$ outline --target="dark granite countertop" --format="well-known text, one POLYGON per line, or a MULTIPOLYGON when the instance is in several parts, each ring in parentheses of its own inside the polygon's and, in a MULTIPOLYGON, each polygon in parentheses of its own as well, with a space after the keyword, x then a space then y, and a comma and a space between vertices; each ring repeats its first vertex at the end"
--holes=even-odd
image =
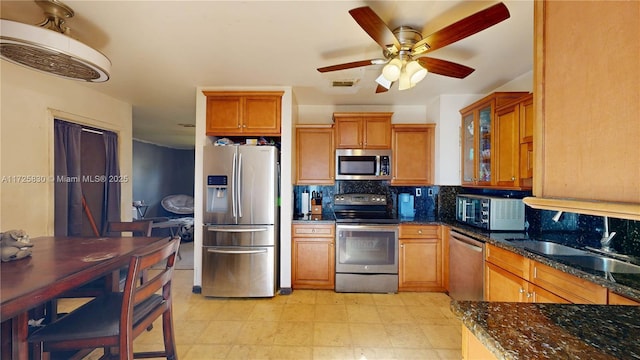
POLYGON ((464 301, 452 301, 451 310, 476 337, 499 359, 640 359, 640 342, 637 337, 640 332, 640 307, 635 306, 553 304, 484 302, 464 301))
MULTIPOLYGON (((584 268, 580 268, 550 257, 531 252, 521 247, 515 246, 506 239, 542 239, 570 245, 587 242, 586 240, 576 239, 576 237, 584 237, 584 234, 574 233, 554 233, 530 235, 525 232, 486 231, 457 222, 438 219, 416 219, 412 221, 402 221, 401 224, 425 225, 446 225, 459 232, 479 240, 514 252, 554 268, 600 285, 629 298, 640 301, 640 274, 613 273, 613 281, 605 272, 584 268)), ((293 223, 302 223, 310 221, 332 223, 336 220, 332 213, 323 213, 321 217, 313 219, 306 217, 299 219, 294 218, 293 223)))
POLYGON ((584 235, 573 233, 554 233, 530 235, 524 232, 490 232, 457 223, 445 223, 456 231, 485 242, 516 253, 572 275, 592 282, 607 288, 617 293, 640 302, 640 274, 624 273, 608 273, 565 263, 560 259, 535 253, 524 248, 513 245, 508 239, 527 239, 546 240, 569 245, 581 242, 574 237, 584 235))
POLYGON ((310 215, 304 215, 300 214, 293 217, 292 224, 301 224, 313 222, 314 223, 323 223, 327 224, 331 223, 335 223, 335 217, 333 213, 327 212, 323 212, 322 214, 316 215, 308 214, 310 215))

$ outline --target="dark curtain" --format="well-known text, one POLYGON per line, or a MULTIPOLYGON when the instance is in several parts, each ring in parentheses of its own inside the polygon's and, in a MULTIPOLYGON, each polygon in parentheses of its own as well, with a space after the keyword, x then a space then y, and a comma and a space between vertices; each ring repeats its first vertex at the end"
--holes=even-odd
POLYGON ((104 206, 102 214, 102 233, 105 233, 106 229, 107 223, 111 221, 121 221, 121 209, 120 205, 121 193, 121 182, 125 180, 120 175, 118 159, 118 143, 117 134, 109 131, 103 131, 103 137, 105 145, 106 158, 105 171, 105 176, 106 180, 104 190, 104 206))
POLYGON ((58 120, 55 120, 54 125, 55 136, 54 145, 55 149, 54 172, 56 178, 54 187, 55 197, 55 202, 54 231, 56 236, 74 236, 81 235, 83 215, 80 160, 81 138, 82 127, 78 125, 58 120))

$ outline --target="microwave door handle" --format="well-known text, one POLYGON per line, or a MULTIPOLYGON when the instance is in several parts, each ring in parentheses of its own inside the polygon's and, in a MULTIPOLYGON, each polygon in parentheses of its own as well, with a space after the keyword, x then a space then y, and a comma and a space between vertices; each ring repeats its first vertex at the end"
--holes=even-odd
POLYGON ((463 201, 462 218, 465 223, 468 220, 470 216, 466 215, 468 214, 467 208, 473 205, 473 203, 464 199, 463 201))
POLYGON ((462 221, 465 222, 466 222, 467 218, 467 208, 468 204, 466 200, 462 199, 462 221))

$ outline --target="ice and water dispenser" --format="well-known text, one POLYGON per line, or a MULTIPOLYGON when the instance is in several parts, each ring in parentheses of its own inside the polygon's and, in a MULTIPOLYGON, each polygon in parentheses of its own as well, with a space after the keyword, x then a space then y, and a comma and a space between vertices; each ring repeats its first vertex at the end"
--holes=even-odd
POLYGON ((227 212, 229 202, 228 197, 230 193, 230 189, 228 187, 228 177, 224 175, 208 175, 207 178, 206 207, 205 211, 209 213, 223 213, 227 212))

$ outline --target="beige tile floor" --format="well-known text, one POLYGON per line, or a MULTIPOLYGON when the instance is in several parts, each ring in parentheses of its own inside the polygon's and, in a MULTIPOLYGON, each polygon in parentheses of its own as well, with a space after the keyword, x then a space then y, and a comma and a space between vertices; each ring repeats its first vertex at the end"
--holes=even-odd
MULTIPOLYGON (((349 294, 318 290, 296 290, 290 295, 281 295, 268 299, 215 299, 192 293, 193 270, 175 270, 173 287, 173 309, 177 348, 179 360, 214 359, 344 359, 362 360, 385 359, 461 359, 461 322, 455 319, 449 309, 450 298, 443 293, 349 294)), ((141 350, 162 349, 161 321, 156 321, 153 331, 144 333, 135 340, 134 349, 141 350)), ((70 308, 76 305, 71 300, 62 300, 60 306, 70 308)), ((86 359, 97 359, 100 351, 95 351, 86 359)))

